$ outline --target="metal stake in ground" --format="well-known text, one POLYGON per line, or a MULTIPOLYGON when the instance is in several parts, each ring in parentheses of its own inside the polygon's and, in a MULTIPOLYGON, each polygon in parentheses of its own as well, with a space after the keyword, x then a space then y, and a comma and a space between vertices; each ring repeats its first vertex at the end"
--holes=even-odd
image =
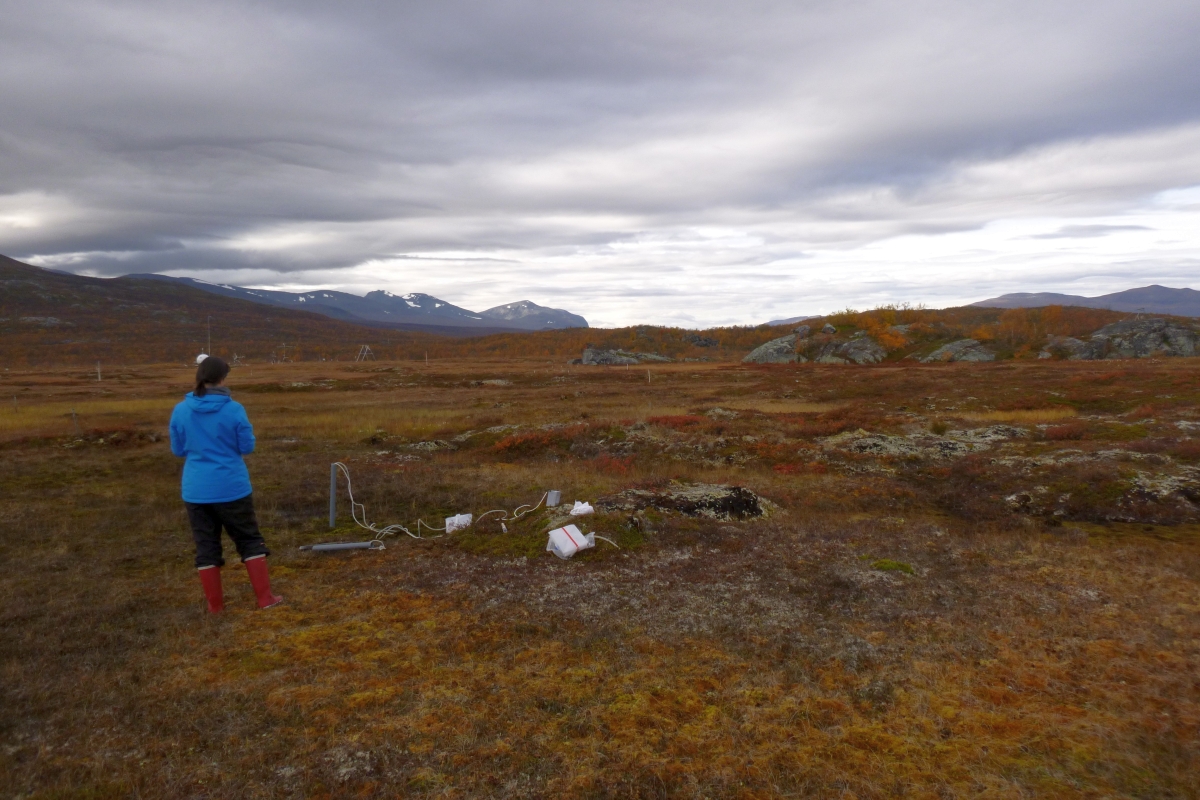
POLYGON ((331 463, 330 476, 329 513, 329 526, 331 530, 336 527, 336 491, 337 465, 331 463))

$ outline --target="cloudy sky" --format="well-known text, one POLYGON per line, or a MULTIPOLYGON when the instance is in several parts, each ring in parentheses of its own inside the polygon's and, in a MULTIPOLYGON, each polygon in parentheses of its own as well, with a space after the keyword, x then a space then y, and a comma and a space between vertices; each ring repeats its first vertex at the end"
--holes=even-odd
POLYGON ((1200 5, 1182 0, 823 2, 506 2, 180 2, 9 0, 0 9, 0 253, 45 266, 102 276, 155 271, 261 288, 423 291, 476 310, 522 298, 573 310, 596 324, 718 325, 897 302, 951 305, 1013 291, 1057 291, 1093 295, 1153 283, 1200 288, 1200 5))

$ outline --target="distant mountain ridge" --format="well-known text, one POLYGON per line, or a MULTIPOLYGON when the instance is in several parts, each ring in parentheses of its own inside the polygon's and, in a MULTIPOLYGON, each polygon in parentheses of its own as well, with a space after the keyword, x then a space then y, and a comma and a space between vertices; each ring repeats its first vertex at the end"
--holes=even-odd
POLYGON ((799 316, 768 321, 766 324, 770 326, 775 326, 795 324, 806 320, 818 318, 821 315, 802 315, 804 316, 799 316))
POLYGON ((1189 288, 1171 288, 1157 284, 1094 297, 1090 297, 1046 292, 1040 293, 1012 293, 969 304, 976 307, 1009 308, 1029 308, 1053 305, 1075 306, 1127 312, 1138 312, 1193 317, 1200 317, 1200 292, 1189 288))
POLYGON ((124 276, 131 279, 151 280, 182 284, 211 293, 271 306, 308 311, 344 321, 406 329, 430 330, 437 329, 478 329, 480 333, 502 330, 532 331, 590 327, 585 318, 564 310, 544 307, 527 300, 498 306, 482 312, 473 312, 424 293, 398 295, 378 289, 363 296, 329 290, 296 293, 273 290, 261 290, 150 273, 124 276))

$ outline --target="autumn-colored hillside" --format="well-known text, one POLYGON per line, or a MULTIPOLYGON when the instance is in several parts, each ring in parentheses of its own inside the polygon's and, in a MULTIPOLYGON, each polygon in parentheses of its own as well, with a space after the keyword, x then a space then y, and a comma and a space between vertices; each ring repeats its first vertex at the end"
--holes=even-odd
POLYGON ((164 282, 123 278, 96 279, 43 270, 0 256, 0 357, 10 366, 48 365, 123 364, 187 362, 206 349, 210 328, 214 353, 230 358, 236 354, 260 361, 278 358, 317 360, 355 353, 361 344, 390 345, 402 343, 413 346, 440 338, 425 334, 372 329, 335 320, 316 314, 267 307, 164 282))

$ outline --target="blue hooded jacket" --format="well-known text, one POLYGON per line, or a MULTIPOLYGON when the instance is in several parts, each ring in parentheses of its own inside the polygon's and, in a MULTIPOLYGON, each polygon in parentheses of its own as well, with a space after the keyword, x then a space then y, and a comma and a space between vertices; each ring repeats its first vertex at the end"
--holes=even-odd
POLYGON ((211 392, 200 398, 189 392, 183 401, 174 408, 170 423, 171 450, 177 456, 186 457, 182 479, 182 496, 185 502, 201 504, 228 502, 246 497, 252 490, 248 470, 241 456, 253 452, 256 440, 244 408, 227 394, 211 392))

